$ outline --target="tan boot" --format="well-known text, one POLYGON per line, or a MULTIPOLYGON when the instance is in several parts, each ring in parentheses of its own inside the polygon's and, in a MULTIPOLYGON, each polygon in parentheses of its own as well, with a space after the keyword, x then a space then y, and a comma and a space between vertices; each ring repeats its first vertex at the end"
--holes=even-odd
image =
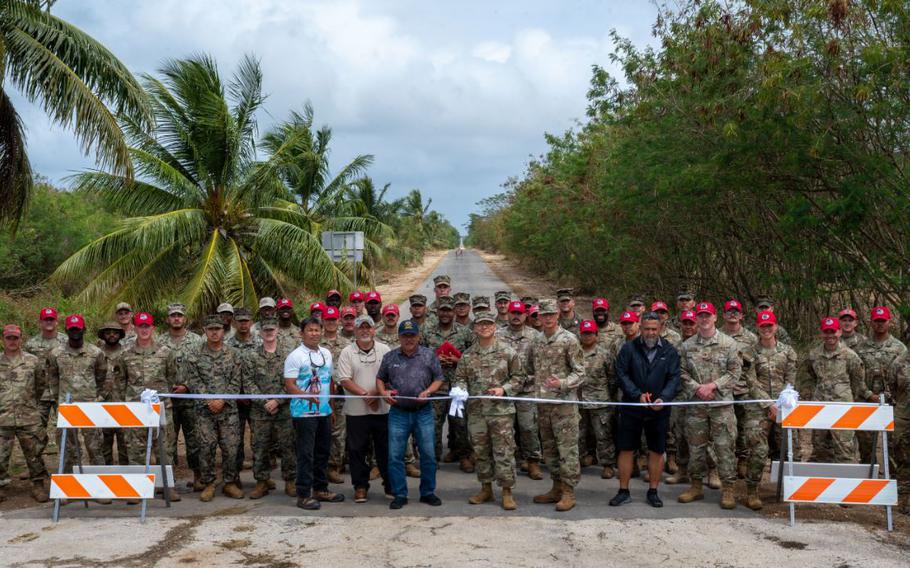
POLYGON ((687 468, 683 466, 679 466, 676 473, 666 478, 665 483, 671 485, 689 482, 688 472, 687 474, 687 468))
POLYGON ((32 483, 31 495, 34 500, 39 503, 44 503, 49 500, 48 493, 43 480, 34 480, 32 483))
POLYGON ((469 457, 461 458, 459 467, 463 472, 468 473, 474 473, 475 467, 473 460, 469 457))
POLYGON ((708 487, 716 490, 721 488, 722 484, 718 473, 716 468, 714 469, 710 469, 709 471, 707 483, 708 487))
POLYGON ((215 491, 215 484, 209 484, 205 486, 200 495, 200 501, 205 502, 209 502, 213 499, 215 491))
POLYGON ((739 457, 737 464, 737 477, 740 479, 744 479, 746 476, 748 463, 745 457, 739 457))
POLYGON ((222 490, 223 495, 231 498, 238 499, 242 499, 246 496, 243 491, 237 484, 233 483, 225 483, 222 490))
POLYGON ((613 467, 608 465, 603 468, 601 475, 601 479, 612 479, 615 475, 615 471, 613 467))
POLYGON ((405 468, 407 477, 416 478, 420 478, 421 474, 420 469, 416 466, 412 464, 406 464, 405 468))
POLYGON ((453 463, 456 461, 458 461, 454 453, 450 450, 448 450, 446 454, 443 457, 441 461, 444 463, 453 463))
POLYGON ((502 508, 505 510, 513 510, 517 509, 517 503, 513 497, 511 488, 502 488, 502 508))
POLYGON ((528 471, 528 460, 522 460, 518 463, 519 471, 522 473, 527 473, 528 471))
POLYGON ((381 473, 378 467, 374 466, 373 466, 370 471, 369 479, 372 481, 378 479, 381 475, 381 473))
POLYGON ((493 501, 494 499, 491 483, 483 483, 480 491, 476 494, 472 496, 468 499, 468 502, 473 505, 480 504, 493 501))
POLYGON ((259 481, 251 492, 249 496, 250 499, 259 499, 263 497, 269 493, 269 487, 267 481, 259 481))
POLYGON ((762 501, 758 493, 758 487, 747 487, 747 507, 752 510, 760 510, 764 507, 762 501))
POLYGON ((667 462, 665 466, 665 471, 669 474, 676 474, 679 468, 678 464, 676 460, 676 453, 669 453, 668 455, 667 462))
POLYGON ((291 480, 287 480, 285 483, 285 489, 284 491, 287 496, 292 497, 297 497, 296 490, 296 485, 295 481, 291 480))
POLYGON ((267 485, 269 490, 273 490, 276 489, 276 484, 274 480, 270 479, 266 480, 267 485))
POLYGON ((731 483, 724 483, 723 486, 722 495, 720 503, 720 507, 723 509, 733 509, 736 507, 736 503, 734 491, 734 485, 731 483))
POLYGON ((182 498, 175 488, 168 488, 168 498, 170 502, 181 502, 182 498))
POLYGON ((337 468, 332 467, 327 470, 327 478, 330 483, 336 484, 340 484, 344 483, 344 479, 340 473, 337 468))
POLYGON ((539 462, 536 460, 528 460, 528 472, 527 474, 530 479, 535 480, 543 480, 544 476, 540 468, 539 462))
POLYGON ((193 473, 193 477, 192 488, 194 492, 199 492, 206 488, 206 485, 202 482, 201 477, 201 473, 196 469, 193 473))
POLYGON ((559 512, 565 512, 571 510, 576 504, 576 498, 574 488, 567 485, 563 484, 562 496, 555 506, 555 510, 559 512))
POLYGON ((591 455, 585 455, 581 460, 581 467, 588 467, 594 465, 594 457, 591 455))
POLYGON ((702 481, 693 479, 690 488, 678 496, 678 502, 683 503, 689 503, 694 501, 703 499, 704 497, 703 486, 702 481))
POLYGON ((540 504, 549 504, 556 503, 561 499, 563 491, 563 484, 559 481, 554 480, 551 489, 546 493, 534 497, 532 502, 540 504))

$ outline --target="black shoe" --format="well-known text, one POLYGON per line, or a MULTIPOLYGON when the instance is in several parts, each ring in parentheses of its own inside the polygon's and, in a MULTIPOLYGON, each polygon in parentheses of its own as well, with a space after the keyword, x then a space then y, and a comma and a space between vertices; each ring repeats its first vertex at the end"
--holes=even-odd
POLYGON ((657 489, 649 489, 647 493, 646 498, 648 502, 652 507, 659 508, 663 507, 663 503, 658 494, 657 489))
POLYGON ((390 502, 389 508, 393 510, 397 510, 408 504, 408 499, 405 497, 396 497, 390 502))
POLYGON ((314 498, 310 497, 298 497, 297 502, 297 507, 307 510, 319 510, 321 506, 320 502, 314 498))
POLYGON ((631 501, 630 491, 626 490, 620 489, 614 497, 609 502, 609 506, 619 506, 631 501))
POLYGON ((430 495, 421 496, 419 500, 421 502, 433 506, 442 506, 442 500, 434 494, 428 494, 430 495))

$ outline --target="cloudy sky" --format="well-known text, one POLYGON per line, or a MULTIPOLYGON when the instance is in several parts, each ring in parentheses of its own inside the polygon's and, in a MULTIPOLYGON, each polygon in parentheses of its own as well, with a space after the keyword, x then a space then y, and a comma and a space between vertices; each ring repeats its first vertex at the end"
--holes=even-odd
MULTIPOLYGON (((461 230, 479 200, 498 192, 505 178, 521 173, 530 156, 544 152, 543 132, 562 132, 584 117, 585 97, 592 63, 611 68, 609 30, 614 29, 640 46, 651 42, 650 31, 657 10, 646 0, 620 2, 595 0, 430 2, 413 0, 332 1, 274 0, 158 0, 154 1, 60 0, 53 11, 100 40, 136 72, 154 72, 163 60, 205 51, 216 57, 225 77, 230 75, 242 55, 250 52, 261 59, 268 98, 260 122, 261 132, 309 100, 315 108, 317 123, 333 127, 332 163, 341 164, 359 153, 375 155, 370 174, 378 185, 391 182, 393 198, 418 187, 461 230)), ((51 126, 37 108, 16 100, 27 126, 30 154, 36 170, 56 181, 93 163, 81 155, 71 134, 51 126)))

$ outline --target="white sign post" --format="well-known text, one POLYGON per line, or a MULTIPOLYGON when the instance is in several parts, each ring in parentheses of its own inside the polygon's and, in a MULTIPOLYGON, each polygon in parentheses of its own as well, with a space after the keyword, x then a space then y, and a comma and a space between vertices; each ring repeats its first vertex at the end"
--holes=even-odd
POLYGON ((342 232, 324 231, 321 235, 323 248, 332 260, 334 262, 348 261, 353 263, 354 269, 354 282, 355 290, 357 287, 358 269, 358 263, 363 262, 364 240, 364 233, 360 231, 342 232))

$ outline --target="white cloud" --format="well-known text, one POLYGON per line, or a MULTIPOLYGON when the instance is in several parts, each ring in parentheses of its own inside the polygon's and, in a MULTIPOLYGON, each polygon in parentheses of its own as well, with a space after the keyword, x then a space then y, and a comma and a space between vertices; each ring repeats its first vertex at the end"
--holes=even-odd
POLYGON ((489 62, 500 63, 506 63, 509 59, 513 48, 509 45, 494 41, 485 41, 475 46, 471 53, 476 57, 489 62))

